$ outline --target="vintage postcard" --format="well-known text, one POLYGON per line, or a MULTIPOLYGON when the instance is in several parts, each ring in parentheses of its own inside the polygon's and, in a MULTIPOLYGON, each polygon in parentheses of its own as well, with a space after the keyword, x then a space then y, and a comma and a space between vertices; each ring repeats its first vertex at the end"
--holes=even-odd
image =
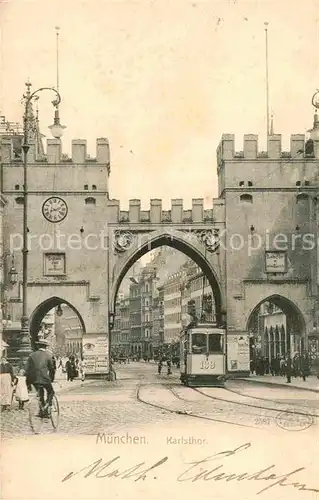
POLYGON ((318 241, 319 213, 319 5, 317 0, 127 0, 0 0, 0 303, 1 358, 0 369, 1 408, 0 495, 2 500, 123 500, 228 499, 319 500, 319 264, 318 241))

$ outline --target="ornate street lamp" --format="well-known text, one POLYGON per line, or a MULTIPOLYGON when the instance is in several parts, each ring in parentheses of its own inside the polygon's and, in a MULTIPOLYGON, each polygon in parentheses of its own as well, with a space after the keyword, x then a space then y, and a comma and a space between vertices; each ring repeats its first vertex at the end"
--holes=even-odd
POLYGON ((17 283, 18 279, 18 274, 14 266, 14 264, 12 261, 12 265, 10 269, 8 274, 9 276, 9 280, 11 285, 15 285, 17 283))
POLYGON ((24 125, 24 137, 22 147, 24 155, 23 172, 23 241, 23 247, 22 251, 23 257, 22 299, 21 333, 20 336, 20 348, 17 353, 24 359, 31 353, 31 347, 27 301, 28 269, 28 193, 28 154, 30 147, 28 133, 29 133, 31 104, 33 99, 37 99, 40 92, 47 90, 54 92, 56 96, 56 99, 52 101, 53 106, 57 109, 61 101, 60 93, 55 89, 51 87, 45 87, 37 89, 31 93, 30 88, 31 84, 27 82, 27 92, 24 96, 25 102, 24 117, 23 121, 24 125))

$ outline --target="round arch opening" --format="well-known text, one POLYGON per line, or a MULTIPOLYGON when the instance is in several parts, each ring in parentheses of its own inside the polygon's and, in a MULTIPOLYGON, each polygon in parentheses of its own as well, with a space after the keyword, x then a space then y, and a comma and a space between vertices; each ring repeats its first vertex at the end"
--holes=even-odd
POLYGON ((250 314, 247 323, 247 329, 250 334, 250 356, 252 360, 263 359, 271 365, 272 360, 286 357, 289 352, 292 357, 296 354, 299 354, 306 349, 305 340, 306 327, 304 318, 298 307, 290 300, 280 295, 273 295, 265 298, 257 304, 250 314))
POLYGON ((29 325, 32 349, 35 349, 35 343, 40 336, 48 339, 52 345, 53 350, 59 355, 82 354, 82 336, 86 333, 84 321, 82 317, 76 308, 69 302, 57 296, 53 296, 38 305, 31 315, 29 325))
MULTIPOLYGON (((113 360, 118 357, 125 359, 126 353, 136 358, 155 359, 158 352, 163 353, 163 349, 171 352, 172 358, 177 360, 179 348, 179 338, 183 323, 184 315, 187 311, 187 297, 192 300, 194 289, 189 284, 187 273, 187 264, 198 272, 198 277, 193 276, 193 280, 201 280, 202 284, 195 292, 197 296, 196 305, 198 316, 201 320, 203 295, 212 299, 212 314, 207 313, 206 321, 215 321, 221 326, 226 319, 223 304, 221 287, 209 260, 191 245, 170 235, 162 235, 142 246, 130 256, 118 273, 112 287, 112 292, 110 300, 110 309, 112 314, 111 345, 113 360), (154 273, 153 281, 159 281, 159 288, 163 289, 165 283, 165 295, 158 297, 158 289, 149 299, 146 307, 151 306, 152 310, 149 316, 147 312, 132 311, 132 296, 135 287, 138 294, 139 293, 148 295, 148 291, 138 291, 144 281, 143 270, 147 273, 147 266, 150 274, 154 273), (168 300, 175 300, 174 309, 170 311, 171 317, 169 332, 160 326, 161 333, 155 326, 155 316, 153 311, 157 308, 157 314, 161 308, 157 303, 165 300, 166 305, 166 287, 170 287, 174 288, 182 287, 178 290, 173 291, 176 297, 168 300), (163 246, 166 261, 164 265, 160 263, 160 254, 156 256, 153 267, 151 261, 134 276, 129 277, 129 272, 143 256, 163 246), (125 277, 128 284, 126 292, 126 299, 130 301, 129 310, 130 326, 128 335, 124 335, 120 325, 125 307, 125 294, 118 300, 118 293, 125 277), (169 264, 169 260, 177 257, 167 255, 164 247, 173 249, 184 256, 176 262, 176 266, 169 264), (141 314, 140 333, 137 326, 132 326, 134 313, 141 314), (167 269, 167 265, 172 279, 167 282, 168 274, 163 279, 160 269, 167 269), (129 337, 129 342, 125 341, 126 337, 129 337), (148 319, 150 324, 148 328, 148 319)), ((162 307, 162 317, 167 318, 162 307)), ((157 289, 157 283, 149 286, 157 289)), ((145 295, 142 299, 144 305, 145 295)))

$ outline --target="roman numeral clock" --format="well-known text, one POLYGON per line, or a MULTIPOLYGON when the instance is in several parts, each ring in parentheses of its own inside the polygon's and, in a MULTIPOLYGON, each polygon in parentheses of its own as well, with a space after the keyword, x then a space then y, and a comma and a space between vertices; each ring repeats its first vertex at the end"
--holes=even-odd
POLYGON ((68 211, 68 207, 66 202, 62 198, 54 196, 55 197, 51 197, 44 201, 42 208, 42 213, 46 220, 53 223, 57 223, 61 222, 66 218, 68 211))

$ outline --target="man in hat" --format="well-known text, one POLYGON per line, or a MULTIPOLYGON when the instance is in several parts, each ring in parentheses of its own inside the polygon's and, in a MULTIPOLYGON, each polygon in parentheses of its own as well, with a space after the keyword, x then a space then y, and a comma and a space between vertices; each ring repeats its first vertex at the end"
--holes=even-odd
POLYGON ((38 392, 39 392, 41 404, 44 409, 44 413, 40 416, 50 416, 51 407, 54 394, 54 390, 52 385, 55 375, 55 371, 52 356, 47 350, 49 343, 44 339, 40 339, 36 344, 39 350, 31 353, 27 361, 26 368, 26 382, 28 386, 33 385, 38 392), (47 393, 47 402, 44 401, 44 389, 47 393))

